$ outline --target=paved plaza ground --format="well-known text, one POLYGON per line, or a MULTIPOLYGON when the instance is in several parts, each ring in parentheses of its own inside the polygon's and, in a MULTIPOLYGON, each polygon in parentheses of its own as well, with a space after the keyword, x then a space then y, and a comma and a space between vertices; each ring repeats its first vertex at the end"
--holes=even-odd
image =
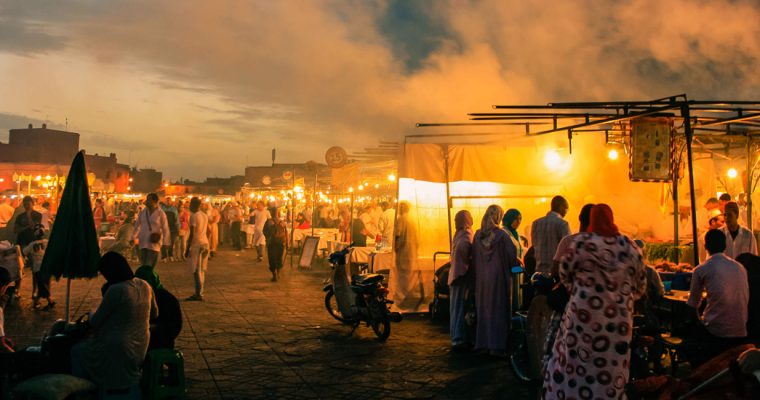
MULTIPOLYGON (((306 272, 285 266, 280 282, 272 282, 265 262, 256 262, 253 249, 240 252, 223 250, 209 264, 204 302, 182 302, 185 324, 177 342, 177 348, 184 353, 189 399, 310 398, 338 399, 429 398, 492 398, 531 399, 532 389, 516 381, 507 362, 472 353, 454 353, 450 351, 447 329, 421 315, 408 315, 401 323, 393 324, 390 338, 385 342, 377 341, 372 329, 362 326, 350 337, 350 328, 332 319, 324 309, 322 282, 330 271, 323 266, 306 272)), ((28 274, 23 286, 21 307, 9 307, 6 313, 6 334, 15 339, 20 346, 37 344, 41 336, 54 320, 64 316, 65 281, 53 282, 53 293, 59 304, 52 311, 43 312, 31 311, 31 278, 28 274)), ((181 300, 193 293, 193 281, 185 263, 159 263, 157 270, 164 285, 181 300)), ((73 281, 71 314, 75 317, 98 306, 103 278, 73 281)))

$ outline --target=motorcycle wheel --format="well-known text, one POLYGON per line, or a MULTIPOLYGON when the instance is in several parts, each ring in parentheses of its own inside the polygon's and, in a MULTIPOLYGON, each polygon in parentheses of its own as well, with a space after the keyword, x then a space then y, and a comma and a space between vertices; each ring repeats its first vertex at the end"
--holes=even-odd
POLYGON ((391 334, 391 320, 387 309, 383 309, 385 305, 381 308, 380 304, 375 303, 368 305, 375 309, 369 313, 374 316, 376 315, 380 317, 369 324, 372 325, 372 329, 380 340, 385 341, 391 334))
POLYGON ((344 318, 338 307, 334 292, 331 290, 326 293, 325 300, 325 306, 329 314, 334 318, 339 321, 343 323, 350 323, 352 319, 344 318))
POLYGON ((509 336, 509 347, 508 351, 511 367, 515 375, 520 381, 527 382, 531 382, 531 378, 529 375, 529 356, 526 333, 523 328, 513 328, 509 336))

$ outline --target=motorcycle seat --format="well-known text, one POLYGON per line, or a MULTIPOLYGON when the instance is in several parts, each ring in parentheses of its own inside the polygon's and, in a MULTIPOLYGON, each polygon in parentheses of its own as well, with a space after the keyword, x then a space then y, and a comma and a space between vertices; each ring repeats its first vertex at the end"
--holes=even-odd
POLYGON ((382 282, 384 279, 383 275, 379 274, 366 274, 362 275, 352 275, 352 284, 355 285, 362 286, 366 285, 370 285, 382 282))

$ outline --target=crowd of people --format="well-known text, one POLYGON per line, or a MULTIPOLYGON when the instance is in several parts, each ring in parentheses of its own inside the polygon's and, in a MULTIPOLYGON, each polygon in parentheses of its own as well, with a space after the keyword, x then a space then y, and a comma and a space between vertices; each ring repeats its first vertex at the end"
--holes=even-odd
MULTIPOLYGON (((615 224, 612 208, 605 204, 585 204, 579 214, 580 230, 574 234, 565 218, 571 206, 565 198, 556 195, 547 214, 530 224, 530 241, 518 233, 523 221, 521 211, 489 205, 477 229, 469 210, 456 212, 449 276, 451 344, 456 351, 472 349, 498 357, 507 356, 511 320, 516 307, 533 310, 529 296, 520 296, 513 268, 553 280, 544 331, 532 333, 542 343, 532 356, 540 361, 544 398, 619 398, 624 392, 631 368, 630 351, 635 314, 651 315, 651 308, 666 292, 657 272, 643 258, 643 242, 635 241, 621 233, 615 224)), ((389 203, 355 205, 353 218, 346 207, 322 204, 295 210, 265 202, 213 204, 194 197, 188 201, 161 199, 151 192, 142 204, 131 202, 109 204, 97 198, 92 212, 96 228, 101 234, 112 233, 115 238, 97 268, 106 279, 102 302, 89 321, 96 334, 72 349, 72 371, 109 389, 135 383, 148 348, 171 348, 182 327, 180 302, 162 286, 154 267, 161 261, 185 261, 195 281, 194 293, 185 301, 203 301, 207 264, 222 242, 236 250, 255 249, 258 263, 266 253, 273 281, 277 281, 290 243, 289 221, 295 220, 295 229, 326 228, 340 230, 342 240, 365 246, 368 238, 395 244, 396 259, 410 265, 415 261, 417 234, 408 203, 399 204, 397 217, 389 203), (140 267, 133 273, 127 259, 138 259, 140 267), (104 359, 103 354, 117 354, 121 356, 104 359)), ((741 224, 741 206, 729 198, 709 199, 705 206, 705 226, 698 245, 704 249, 706 257, 693 271, 687 304, 693 313, 686 343, 695 344, 688 360, 696 366, 737 344, 760 341, 760 259, 754 234, 741 224)), ((55 303, 50 295, 50 279, 40 270, 51 222, 47 203, 37 206, 33 198, 24 197, 17 206, 6 199, 0 205, 0 223, 3 236, 19 246, 33 273, 33 298, 35 309, 51 308, 55 303)), ((15 289, 11 296, 20 296, 20 278, 1 268, 0 290, 15 289)), ((409 280, 400 273, 391 277, 402 290, 409 280)), ((0 311, 0 337, 4 336, 0 311)))
MULTIPOLYGON (((548 320, 544 330, 530 333, 546 342, 530 356, 539 360, 543 385, 542 398, 621 398, 629 381, 631 344, 635 314, 652 315, 651 307, 665 294, 659 274, 643 259, 643 242, 635 242, 620 232, 615 224, 612 210, 607 204, 587 204, 579 211, 580 231, 572 234, 565 218, 569 208, 567 200, 558 195, 551 200, 551 211, 531 224, 530 248, 526 248, 517 231, 522 221, 521 213, 514 208, 505 212, 498 204, 488 207, 477 230, 471 215, 466 209, 456 213, 449 278, 451 343, 455 350, 472 349, 500 357, 506 356, 513 308, 518 303, 511 269, 516 266, 556 282, 549 295, 549 312, 542 311, 548 320)), ((739 223, 740 207, 728 197, 728 201, 716 202, 719 212, 709 214, 710 228, 706 228, 701 243, 709 256, 694 269, 687 304, 693 312, 684 335, 686 357, 694 367, 739 344, 760 342, 760 262, 754 235, 739 223)), ((657 325, 652 332, 659 335, 660 329, 657 325)))

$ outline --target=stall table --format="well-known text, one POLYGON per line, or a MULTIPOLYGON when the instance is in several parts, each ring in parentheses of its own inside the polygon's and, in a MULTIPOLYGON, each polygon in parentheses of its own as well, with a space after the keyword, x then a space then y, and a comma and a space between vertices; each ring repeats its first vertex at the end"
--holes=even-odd
MULTIPOLYGON (((313 236, 317 236, 320 238, 318 248, 318 250, 325 249, 329 249, 328 241, 337 241, 339 236, 339 229, 314 228, 313 232, 313 236)), ((293 237, 294 247, 300 247, 307 236, 312 236, 312 229, 295 229, 292 233, 293 237)))
POLYGON ((390 271, 393 266, 394 260, 394 253, 388 249, 388 250, 373 251, 369 257, 369 271, 373 273, 380 273, 378 272, 386 270, 390 271))

